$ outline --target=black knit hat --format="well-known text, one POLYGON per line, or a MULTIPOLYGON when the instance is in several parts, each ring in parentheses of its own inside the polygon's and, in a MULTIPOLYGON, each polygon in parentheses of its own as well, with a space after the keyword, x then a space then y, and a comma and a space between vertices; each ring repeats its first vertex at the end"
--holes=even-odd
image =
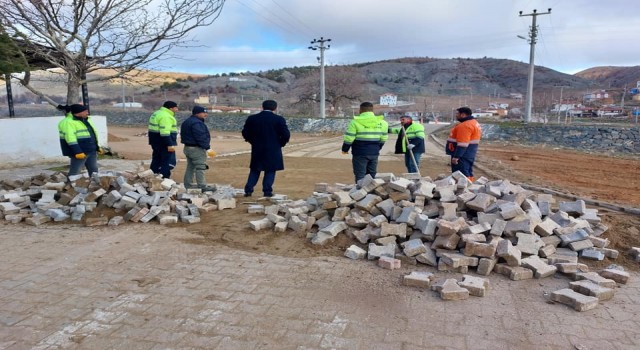
POLYGON ((80 104, 72 104, 69 109, 72 114, 77 114, 87 110, 89 109, 85 106, 80 104))
POLYGON ((170 101, 166 101, 165 103, 164 101, 163 107, 167 108, 168 109, 175 108, 173 107, 178 107, 178 104, 176 102, 170 101))
POLYGON ((204 107, 198 106, 194 106, 192 110, 192 114, 195 115, 199 114, 200 113, 207 113, 207 111, 204 107))

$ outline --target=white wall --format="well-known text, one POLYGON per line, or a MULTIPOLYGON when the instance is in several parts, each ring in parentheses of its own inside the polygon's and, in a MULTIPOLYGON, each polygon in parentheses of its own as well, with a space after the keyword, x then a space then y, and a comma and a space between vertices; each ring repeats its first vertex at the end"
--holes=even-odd
MULTIPOLYGON (((59 136, 57 125, 63 116, 52 116, 50 117, 18 118, 0 119, 0 167, 5 167, 13 165, 23 165, 41 162, 59 160, 68 160, 68 158, 62 156, 59 141, 59 136)), ((98 135, 98 139, 101 146, 108 146, 108 132, 105 116, 91 116, 92 121, 96 127, 98 135)))

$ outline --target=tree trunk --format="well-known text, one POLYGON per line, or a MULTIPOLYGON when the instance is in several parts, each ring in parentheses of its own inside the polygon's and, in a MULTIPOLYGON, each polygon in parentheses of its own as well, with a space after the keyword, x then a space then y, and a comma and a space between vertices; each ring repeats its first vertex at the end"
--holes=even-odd
POLYGON ((68 80, 67 87, 67 99, 66 103, 69 105, 74 104, 78 104, 82 103, 80 96, 80 89, 81 85, 79 77, 75 77, 70 75, 68 80))

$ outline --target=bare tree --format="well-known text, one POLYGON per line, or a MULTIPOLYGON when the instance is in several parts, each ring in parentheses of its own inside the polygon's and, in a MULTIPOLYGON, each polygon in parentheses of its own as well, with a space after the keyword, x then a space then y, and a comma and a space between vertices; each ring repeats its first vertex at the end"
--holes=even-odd
MULTIPOLYGON (((330 109, 329 115, 335 116, 339 110, 349 109, 354 101, 359 101, 362 97, 365 91, 365 87, 368 83, 363 74, 356 67, 342 66, 331 66, 326 68, 325 75, 325 93, 326 101, 329 105, 330 109)), ((298 80, 297 80, 293 88, 296 95, 296 101, 294 105, 299 108, 306 111, 313 110, 309 107, 318 101, 320 95, 319 90, 319 72, 315 71, 298 80)))
MULTIPOLYGON (((80 99, 80 88, 83 83, 113 79, 155 61, 176 57, 170 53, 173 48, 192 46, 194 42, 189 36, 190 32, 199 27, 208 26, 216 20, 226 0, 29 0, 0 0, 0 25, 11 38, 42 59, 46 60, 50 66, 62 69, 67 75, 67 103, 77 103, 80 99), (106 68, 113 69, 113 74, 87 78, 87 73, 106 68)), ((25 75, 12 75, 24 86, 53 105, 58 104, 30 85, 30 69, 26 69, 25 75)))

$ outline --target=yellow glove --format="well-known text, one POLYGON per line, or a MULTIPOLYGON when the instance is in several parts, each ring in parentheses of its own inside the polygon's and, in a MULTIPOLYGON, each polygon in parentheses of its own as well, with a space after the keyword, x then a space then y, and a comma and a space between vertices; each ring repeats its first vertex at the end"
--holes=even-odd
POLYGON ((215 157, 216 156, 216 152, 214 150, 210 149, 207 152, 207 156, 211 157, 215 157))
POLYGON ((99 155, 104 155, 105 153, 105 151, 100 147, 97 152, 99 155))
POLYGON ((74 157, 79 160, 85 159, 86 158, 86 154, 84 153, 78 153, 77 155, 76 153, 74 157))
POLYGON ((342 151, 342 155, 347 155, 350 153, 342 151))
POLYGON ((173 146, 168 146, 167 148, 168 152, 172 152, 171 153, 175 152, 175 147, 173 146))

